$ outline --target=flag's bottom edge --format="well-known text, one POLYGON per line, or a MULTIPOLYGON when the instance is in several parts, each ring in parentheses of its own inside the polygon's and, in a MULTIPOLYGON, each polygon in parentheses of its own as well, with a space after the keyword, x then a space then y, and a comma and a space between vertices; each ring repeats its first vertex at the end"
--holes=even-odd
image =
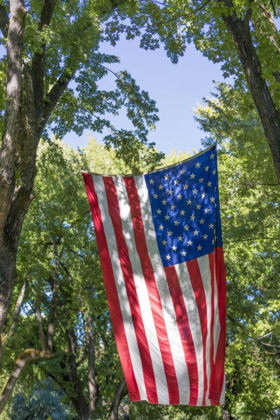
POLYGON ((175 404, 171 404, 168 402, 164 403, 160 403, 146 400, 137 399, 133 399, 129 398, 132 403, 137 402, 141 402, 145 401, 149 403, 150 404, 162 406, 166 405, 183 406, 203 407, 208 407, 212 406, 225 405, 223 404, 222 404, 218 401, 211 400, 211 405, 205 405, 207 404, 199 405, 189 403, 187 404, 179 404, 181 403, 175 404))

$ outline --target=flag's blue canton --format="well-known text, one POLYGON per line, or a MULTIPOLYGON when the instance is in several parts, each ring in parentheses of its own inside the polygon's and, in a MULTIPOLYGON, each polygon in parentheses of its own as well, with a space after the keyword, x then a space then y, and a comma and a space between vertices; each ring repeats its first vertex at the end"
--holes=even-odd
POLYGON ((145 175, 145 179, 149 194, 153 218, 159 249, 164 266, 170 266, 200 257, 213 251, 215 247, 222 246, 218 187, 216 147, 215 146, 204 153, 187 161, 169 168, 145 175))

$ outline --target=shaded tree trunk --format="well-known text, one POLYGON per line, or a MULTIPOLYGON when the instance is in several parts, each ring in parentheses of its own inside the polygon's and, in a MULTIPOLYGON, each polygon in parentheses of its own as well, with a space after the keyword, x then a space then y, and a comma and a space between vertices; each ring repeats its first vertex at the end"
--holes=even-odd
POLYGON ((111 408, 110 416, 109 416, 108 420, 117 420, 118 418, 118 410, 122 399, 127 393, 125 380, 123 380, 118 386, 115 394, 113 402, 111 408))
POLYGON ((1 14, 2 32, 7 32, 7 106, 4 131, 0 153, 0 189, 1 193, 0 214, 0 334, 2 333, 3 327, 8 311, 13 284, 16 276, 15 271, 15 267, 17 247, 17 238, 10 235, 11 226, 7 223, 14 198, 15 184, 15 152, 20 130, 22 91, 22 71, 23 37, 25 10, 23 4, 20 0, 10 0, 10 21, 8 25, 8 18, 4 16, 3 7, 1 9, 1 14))
POLYGON ((248 85, 262 123, 264 130, 271 152, 277 177, 280 184, 280 115, 273 101, 272 95, 265 80, 262 76, 260 62, 254 45, 252 41, 250 29, 251 9, 248 10, 244 20, 240 19, 234 10, 234 6, 231 0, 221 0, 225 5, 233 10, 229 15, 222 15, 224 22, 235 44, 240 60, 242 64, 248 85))

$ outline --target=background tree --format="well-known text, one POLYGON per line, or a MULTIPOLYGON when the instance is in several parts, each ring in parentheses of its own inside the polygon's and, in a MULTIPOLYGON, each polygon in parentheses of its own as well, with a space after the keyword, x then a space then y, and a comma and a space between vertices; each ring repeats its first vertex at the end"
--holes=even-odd
POLYGON ((44 381, 45 382, 36 385, 32 391, 29 399, 25 398, 24 394, 19 393, 15 397, 7 418, 11 420, 34 420, 51 418, 53 420, 76 420, 70 413, 70 408, 63 400, 64 396, 62 390, 59 388, 55 388, 53 381, 44 381))
MULTIPOLYGON (((24 219, 29 206, 34 197, 33 186, 36 169, 36 155, 40 137, 47 138, 50 127, 55 134, 63 135, 71 130, 79 134, 87 127, 100 132, 105 126, 111 129, 111 134, 105 138, 106 145, 118 146, 120 154, 123 145, 123 156, 137 155, 138 142, 146 143, 148 127, 153 127, 157 120, 155 104, 145 91, 141 91, 132 77, 125 71, 115 74, 116 82, 116 89, 108 92, 98 89, 98 81, 109 72, 107 64, 118 61, 118 57, 102 54, 99 50, 99 45, 103 38, 103 32, 111 13, 122 8, 128 12, 130 8, 129 2, 122 0, 106 0, 99 2, 88 0, 82 3, 75 0, 66 1, 52 0, 0 0, 0 28, 3 35, 1 42, 7 53, 0 59, 1 77, 1 92, 6 94, 1 99, 0 128, 2 141, 0 151, 0 189, 1 193, 0 208, 0 336, 7 315, 12 290, 17 277, 15 267, 18 242, 24 219), (105 112, 116 114, 121 107, 125 107, 129 118, 135 127, 135 133, 116 129, 104 117, 105 112)), ((0 341, 0 364, 1 362, 1 339, 0 341)))
POLYGON ((225 409, 230 419, 279 419, 279 396, 276 383, 279 379, 280 370, 279 357, 280 342, 279 325, 280 304, 279 295, 279 223, 279 203, 280 193, 276 175, 273 170, 273 164, 260 119, 255 109, 250 93, 245 89, 235 89, 224 84, 219 84, 213 98, 205 101, 205 105, 197 109, 197 121, 208 135, 204 140, 204 146, 217 140, 221 145, 219 170, 224 242, 227 266, 228 288, 228 301, 227 396, 225 409))
MULTIPOLYGON (((116 420, 120 401, 127 392, 118 358, 109 315, 93 227, 81 171, 91 168, 98 172, 131 172, 131 168, 118 158, 115 150, 108 151, 91 139, 87 148, 82 152, 75 151, 60 141, 42 142, 39 152, 38 173, 34 188, 37 198, 32 205, 26 219, 20 241, 17 265, 18 280, 12 300, 12 306, 4 327, 3 346, 3 370, 2 383, 6 382, 0 400, 0 413, 9 401, 15 386, 20 390, 24 384, 26 396, 33 388, 35 383, 49 377, 63 390, 66 400, 70 401, 79 419, 88 420, 101 417, 116 420)), ((143 147, 141 152, 142 164, 149 168, 148 163, 154 166, 158 160, 158 154, 143 147)))

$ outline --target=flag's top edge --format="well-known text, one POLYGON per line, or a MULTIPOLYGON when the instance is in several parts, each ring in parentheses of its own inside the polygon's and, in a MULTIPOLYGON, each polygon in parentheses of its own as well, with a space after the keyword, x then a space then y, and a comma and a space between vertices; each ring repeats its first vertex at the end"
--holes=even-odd
POLYGON ((131 174, 120 174, 122 173, 116 174, 111 174, 97 173, 83 170, 80 172, 87 174, 103 176, 111 176, 109 177, 116 176, 131 176, 144 175, 153 173, 157 172, 176 166, 186 162, 195 158, 207 152, 213 148, 216 147, 217 143, 216 142, 204 150, 188 158, 170 165, 166 166, 147 172, 143 172, 131 174))

